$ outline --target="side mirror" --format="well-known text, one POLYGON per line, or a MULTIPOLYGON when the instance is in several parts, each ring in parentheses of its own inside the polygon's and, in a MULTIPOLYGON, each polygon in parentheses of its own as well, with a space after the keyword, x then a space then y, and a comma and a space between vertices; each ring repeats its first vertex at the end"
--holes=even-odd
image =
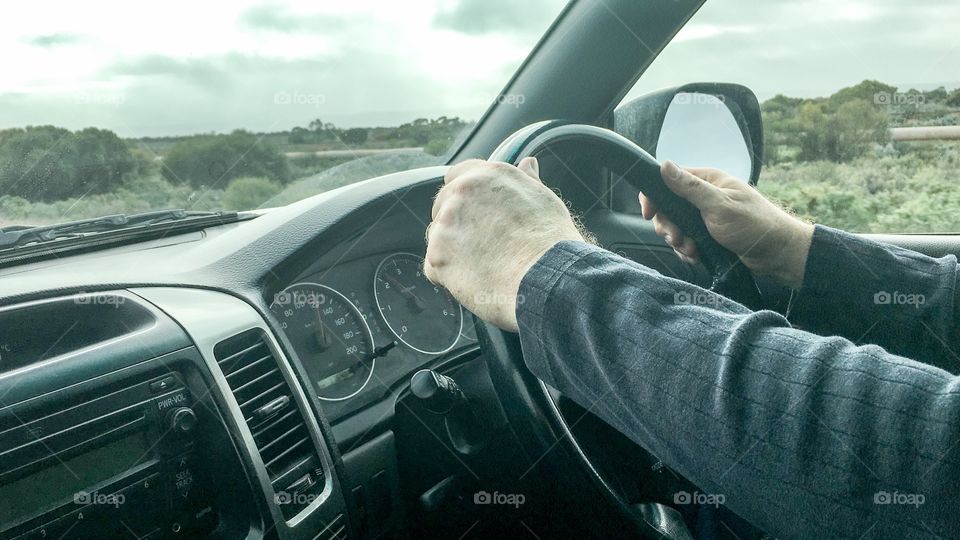
POLYGON ((699 166, 719 168, 738 178, 745 179, 755 186, 760 175, 763 153, 762 121, 759 102, 751 90, 741 85, 724 83, 691 83, 679 87, 662 90, 639 97, 618 107, 614 113, 614 131, 630 139, 656 157, 659 161, 672 160, 683 166, 699 166))

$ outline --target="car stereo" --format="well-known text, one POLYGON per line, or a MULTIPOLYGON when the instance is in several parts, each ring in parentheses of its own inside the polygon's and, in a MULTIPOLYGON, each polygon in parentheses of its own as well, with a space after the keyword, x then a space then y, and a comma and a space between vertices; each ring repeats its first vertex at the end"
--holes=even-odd
POLYGON ((203 428, 193 408, 195 403, 180 371, 166 371, 148 377, 122 378, 105 385, 88 385, 81 391, 49 393, 0 409, 0 539, 62 538, 66 539, 155 538, 193 538, 205 535, 217 526, 219 516, 212 502, 212 492, 197 463, 196 434, 203 428))

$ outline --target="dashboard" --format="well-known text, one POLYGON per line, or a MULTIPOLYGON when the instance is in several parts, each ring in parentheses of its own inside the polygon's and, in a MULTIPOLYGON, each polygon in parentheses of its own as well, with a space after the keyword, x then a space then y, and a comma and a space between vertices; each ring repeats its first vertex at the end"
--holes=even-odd
MULTIPOLYGON (((474 316, 423 277, 424 233, 446 166, 405 171, 348 186, 279 208, 260 211, 256 218, 208 229, 0 269, 0 540, 110 538, 368 539, 418 537, 459 537, 479 523, 485 535, 508 537, 525 526, 560 535, 581 522, 558 506, 554 487, 524 447, 494 381, 512 374, 493 372, 482 355, 474 316), (500 505, 476 506, 474 496, 483 492, 528 493, 531 503, 508 510, 500 505)), ((585 217, 590 230, 606 232, 614 249, 643 263, 674 260, 653 233, 638 242, 632 217, 599 210, 585 217)), ((574 178, 557 187, 574 200, 593 201, 574 178)), ((690 281, 704 280, 678 263, 660 270, 690 281)))
POLYGON ((477 341, 472 315, 422 276, 423 230, 445 167, 402 172, 344 188, 259 214, 255 219, 185 234, 0 269, 0 539, 65 538, 375 538, 396 529, 401 512, 397 448, 392 431, 379 428, 393 413, 413 373, 423 368, 476 357, 477 341))
MULTIPOLYGON (((257 218, 168 237, 0 268, 0 540, 47 538, 125 538, 366 539, 420 537, 459 537, 476 525, 486 535, 508 537, 524 527, 560 535, 582 522, 559 504, 544 461, 528 455, 495 382, 512 375, 492 372, 481 351, 474 316, 423 277, 424 233, 446 166, 401 172, 347 186, 279 208, 260 211, 257 218), (475 493, 528 493, 531 503, 508 510, 500 505, 476 506, 475 493)), ((609 247, 687 281, 703 281, 678 262, 674 268, 655 263, 675 260, 653 233, 638 242, 639 217, 599 210, 584 217, 588 227, 612 240, 609 247)), ((597 198, 573 177, 555 186, 584 207, 594 207, 597 198)))

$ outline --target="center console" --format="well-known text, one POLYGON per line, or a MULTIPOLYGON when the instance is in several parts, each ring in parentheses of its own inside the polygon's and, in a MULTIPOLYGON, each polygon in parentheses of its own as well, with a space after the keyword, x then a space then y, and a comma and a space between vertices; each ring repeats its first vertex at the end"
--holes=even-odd
POLYGON ((283 358, 258 314, 248 304, 227 295, 197 290, 147 289, 78 295, 0 308, 0 540, 46 538, 82 539, 159 538, 346 538, 348 530, 343 498, 330 453, 312 404, 296 382, 294 370, 283 358))
POLYGON ((149 538, 167 536, 205 536, 217 527, 220 515, 213 502, 210 481, 199 466, 199 430, 207 428, 197 416, 195 399, 183 383, 185 374, 177 370, 162 370, 83 387, 68 388, 6 408, 0 422, 0 522, 7 525, 6 536, 30 538, 149 538), (84 394, 97 397, 84 400, 84 394))

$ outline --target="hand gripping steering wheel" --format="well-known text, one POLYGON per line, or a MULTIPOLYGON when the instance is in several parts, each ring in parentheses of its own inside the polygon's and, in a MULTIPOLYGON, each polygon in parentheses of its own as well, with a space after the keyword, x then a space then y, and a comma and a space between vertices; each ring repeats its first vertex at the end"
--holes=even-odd
MULTIPOLYGON (((557 479, 562 488, 580 493, 584 500, 599 491, 609 503, 614 515, 632 524, 641 536, 673 539, 688 538, 689 534, 677 517, 663 514, 676 511, 660 505, 633 505, 605 479, 577 441, 558 406, 559 393, 546 385, 527 370, 517 334, 504 332, 489 324, 483 324, 479 330, 481 344, 493 381, 508 417, 531 463, 535 464, 546 457, 553 464, 552 471, 562 472, 557 479), (593 491, 583 490, 584 476, 588 477, 593 491)), ((547 152, 559 156, 575 151, 581 155, 589 154, 643 193, 687 235, 696 241, 702 262, 712 277, 712 290, 754 309, 761 306, 760 293, 752 276, 738 257, 711 237, 697 208, 671 191, 662 180, 659 163, 646 151, 617 133, 600 127, 556 121, 546 121, 527 126, 507 138, 491 155, 490 160, 518 164, 521 159, 547 152)))

